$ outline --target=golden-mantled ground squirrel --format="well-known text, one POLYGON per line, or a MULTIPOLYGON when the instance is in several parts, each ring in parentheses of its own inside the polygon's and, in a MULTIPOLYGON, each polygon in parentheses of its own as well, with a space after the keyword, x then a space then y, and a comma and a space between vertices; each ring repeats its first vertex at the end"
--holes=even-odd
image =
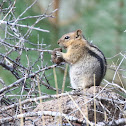
POLYGON ((77 30, 64 35, 58 40, 59 47, 60 46, 66 49, 67 51, 68 52, 64 53, 60 51, 56 51, 56 57, 61 58, 63 58, 64 61, 70 65, 70 69, 69 73, 70 77, 71 85, 73 89, 84 88, 88 88, 94 85, 94 74, 95 76, 95 85, 98 86, 99 86, 102 80, 105 75, 106 71, 106 64, 107 66, 106 60, 103 53, 95 46, 87 41, 82 34, 82 32, 81 30, 77 30))

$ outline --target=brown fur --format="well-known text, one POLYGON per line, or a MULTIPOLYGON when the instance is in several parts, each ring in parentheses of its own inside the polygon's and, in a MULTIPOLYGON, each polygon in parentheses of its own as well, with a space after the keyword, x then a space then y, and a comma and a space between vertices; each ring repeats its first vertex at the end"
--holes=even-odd
POLYGON ((59 46, 60 46, 66 49, 67 51, 66 53, 60 52, 59 51, 56 53, 57 57, 60 57, 64 59, 64 61, 70 64, 70 74, 71 86, 76 89, 79 88, 86 88, 94 85, 94 73, 95 75, 95 85, 100 85, 101 82, 106 72, 106 60, 102 52, 95 46, 91 44, 83 37, 82 32, 81 30, 77 30, 77 31, 66 34, 61 37, 58 42, 59 46))

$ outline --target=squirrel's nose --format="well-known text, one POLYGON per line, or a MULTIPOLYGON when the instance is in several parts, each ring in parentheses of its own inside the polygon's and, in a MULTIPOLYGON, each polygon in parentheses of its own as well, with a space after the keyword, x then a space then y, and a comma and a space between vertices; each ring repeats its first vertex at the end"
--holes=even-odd
POLYGON ((59 44, 61 42, 58 41, 57 43, 59 44))

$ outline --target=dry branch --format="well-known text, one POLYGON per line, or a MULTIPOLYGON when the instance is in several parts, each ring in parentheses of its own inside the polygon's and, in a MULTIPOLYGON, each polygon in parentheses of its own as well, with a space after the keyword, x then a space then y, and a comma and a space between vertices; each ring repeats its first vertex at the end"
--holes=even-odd
MULTIPOLYGON (((60 117, 64 118, 72 122, 75 122, 81 124, 86 125, 86 122, 83 120, 81 120, 77 118, 72 116, 67 116, 69 115, 58 112, 46 111, 45 111, 40 111, 36 112, 30 112, 22 114, 14 115, 16 116, 6 118, 0 119, 0 124, 6 123, 11 121, 14 120, 22 118, 30 117, 39 116, 39 117, 44 116, 60 117)), ((92 126, 107 126, 105 125, 109 126, 113 126, 114 124, 117 125, 126 125, 126 118, 122 118, 120 119, 111 121, 106 123, 102 122, 98 122, 97 124, 93 123, 92 122, 92 126)))
POLYGON ((39 73, 43 71, 51 69, 57 66, 58 65, 51 65, 53 66, 49 66, 45 68, 39 70, 34 73, 30 74, 31 75, 26 75, 26 76, 21 78, 8 86, 3 88, 0 90, 0 94, 1 94, 6 91, 13 87, 19 86, 19 84, 29 78, 33 78, 34 77, 39 73))
POLYGON ((99 122, 95 125, 98 126, 122 126, 126 125, 126 118, 122 118, 120 119, 111 121, 107 123, 101 122, 99 122))
POLYGON ((0 24, 2 24, 9 25, 13 27, 14 26, 26 28, 39 31, 44 32, 48 32, 50 31, 38 28, 31 26, 24 25, 20 24, 10 23, 6 21, 0 20, 0 24))
POLYGON ((13 120, 27 117, 40 116, 48 116, 57 117, 61 116, 68 120, 73 121, 75 121, 79 123, 83 123, 84 122, 74 117, 70 116, 66 115, 68 114, 63 114, 62 112, 62 114, 59 112, 45 111, 39 111, 37 112, 30 112, 22 114, 16 115, 15 116, 2 119, 0 119, 0 124, 1 124, 12 121, 13 120))
MULTIPOLYGON (((49 111, 47 110, 41 111, 40 112, 41 108, 41 105, 37 107, 38 111, 29 112, 8 117, 5 118, 0 120, 0 123, 10 122, 11 121, 17 119, 28 117, 35 117, 33 118, 31 118, 31 120, 35 120, 33 119, 36 118, 40 117, 41 119, 41 116, 50 116, 50 118, 57 117, 61 116, 64 122, 67 122, 64 120, 68 120, 71 122, 69 123, 74 123, 86 125, 86 123, 84 119, 76 117, 76 116, 68 114, 65 113, 65 114, 58 112, 57 109, 58 108, 54 108, 57 110, 51 110, 54 109, 53 106, 59 106, 55 104, 60 99, 55 99, 53 102, 48 100, 46 104, 46 102, 41 103, 46 107, 43 109, 48 109, 53 108, 49 111), (49 106, 47 107, 47 104, 51 106, 49 108, 49 106), (52 106, 51 104, 52 102, 52 106), (36 117, 34 116, 38 116, 36 117)), ((57 95, 46 96, 42 96, 37 98, 31 99, 27 99, 27 102, 26 100, 21 102, 22 106, 25 102, 26 103, 39 100, 40 99, 54 98, 58 98, 62 99, 64 97, 65 100, 63 100, 64 102, 60 101, 63 103, 61 104, 66 104, 65 108, 70 109, 68 106, 71 106, 71 108, 75 105, 69 101, 71 100, 69 99, 67 99, 68 94, 72 93, 72 95, 71 95, 74 99, 74 101, 76 97, 76 102, 75 100, 76 104, 79 99, 79 101, 78 103, 82 101, 83 102, 86 97, 85 95, 85 98, 84 99, 83 92, 81 96, 75 96, 76 92, 71 92, 69 93, 65 93, 57 95), (69 105, 70 103, 74 105, 69 105)), ((122 119, 112 119, 112 121, 102 122, 98 121, 96 124, 96 126, 104 126, 108 125, 106 126, 121 125, 125 125, 126 123, 126 119, 124 118, 120 118, 122 119)), ((114 105, 115 105, 115 101, 113 101, 117 99, 114 99, 116 95, 114 94, 110 96, 113 97, 114 100, 110 101, 107 101, 107 97, 111 97, 104 91, 106 91, 109 92, 106 90, 103 91, 101 95, 104 95, 105 95, 103 99, 102 100, 102 96, 101 97, 100 99, 99 96, 96 100, 97 102, 101 101, 104 105, 103 106, 107 104, 105 103, 110 104, 110 103, 114 105), (106 101, 104 101, 104 100, 106 96, 106 101)), ((110 110, 105 109, 110 113, 109 114, 108 117, 111 116, 112 113, 109 112, 111 110, 112 108, 109 109, 109 106, 108 109, 110 110)), ((90 89, 86 91, 87 93, 93 90, 91 89, 90 89)), ((92 126, 95 126, 95 123, 92 122, 92 126)), ((100 89, 96 87, 97 91, 100 89)), ((82 106, 85 106, 81 103, 78 105, 82 104, 82 106)), ((83 107, 81 108, 82 110, 83 112, 83 107)), ((90 116, 93 118, 91 114, 90 116)), ((119 107, 121 105, 120 103, 119 107)), ((89 96, 87 97, 88 98, 89 98, 89 96)), ((92 96, 90 97, 91 99, 92 96)), ((93 98, 92 101, 93 103, 93 98)), ((93 93, 92 91, 91 95, 92 93, 93 93)), ((98 115, 98 112, 97 113, 98 115)))

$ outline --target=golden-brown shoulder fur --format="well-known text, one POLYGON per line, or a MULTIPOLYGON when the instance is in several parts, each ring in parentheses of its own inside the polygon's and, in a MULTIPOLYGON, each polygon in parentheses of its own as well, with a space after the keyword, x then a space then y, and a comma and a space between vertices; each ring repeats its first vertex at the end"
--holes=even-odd
POLYGON ((94 73, 95 75, 96 85, 100 85, 101 82, 106 72, 106 60, 103 53, 95 46, 91 44, 84 38, 81 30, 76 30, 76 31, 68 33, 62 36, 58 41, 59 46, 62 47, 66 49, 66 53, 65 53, 58 51, 56 52, 56 56, 62 58, 66 63, 70 64, 70 71, 69 73, 71 82, 71 86, 76 89, 79 88, 86 88, 94 85, 94 73))

